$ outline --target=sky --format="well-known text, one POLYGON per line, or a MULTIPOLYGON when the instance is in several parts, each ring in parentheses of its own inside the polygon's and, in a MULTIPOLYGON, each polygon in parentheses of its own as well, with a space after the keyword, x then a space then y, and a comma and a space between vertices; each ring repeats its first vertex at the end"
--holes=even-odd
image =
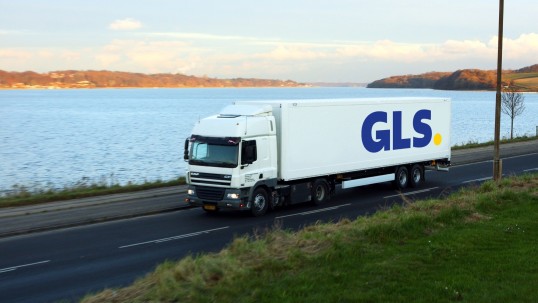
MULTIPOLYGON (((106 70, 148 73, 177 73, 218 78, 256 78, 290 80, 301 82, 348 82, 365 83, 394 75, 417 74, 434 71, 450 72, 466 68, 496 69, 499 0, 374 0, 274 0, 270 1, 238 0, 85 0, 0 0, 0 70, 48 72, 58 70, 106 70)), ((538 63, 538 1, 534 0, 505 0, 503 69, 516 69, 538 63)))

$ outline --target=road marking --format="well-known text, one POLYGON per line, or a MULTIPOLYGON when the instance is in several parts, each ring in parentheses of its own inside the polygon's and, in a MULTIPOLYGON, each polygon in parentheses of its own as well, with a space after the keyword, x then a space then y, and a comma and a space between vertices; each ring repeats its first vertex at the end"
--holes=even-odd
POLYGON ((420 190, 415 191, 411 192, 403 193, 387 196, 384 197, 384 199, 395 197, 398 197, 402 195, 407 196, 405 195, 410 195, 420 193, 426 192, 430 191, 434 189, 436 189, 439 187, 434 187, 432 188, 431 188, 420 190))
POLYGON ((536 155, 538 155, 538 153, 528 153, 530 154, 519 155, 508 157, 500 158, 503 159, 510 159, 522 157, 536 155))
POLYGON ((485 161, 474 162, 465 164, 451 165, 450 168, 458 168, 468 166, 474 165, 478 164, 487 163, 493 162, 493 160, 483 160, 485 161))
POLYGON ((274 218, 276 219, 280 219, 288 217, 297 216, 302 216, 317 213, 333 210, 337 209, 342 207, 351 205, 351 203, 347 203, 349 204, 344 204, 342 205, 324 208, 311 211, 304 212, 293 214, 277 217, 274 218))
POLYGON ((529 169, 523 170, 525 172, 534 171, 538 171, 538 168, 533 168, 529 169))
POLYGON ((12 267, 1 269, 0 268, 0 273, 4 273, 14 271, 20 268, 33 266, 42 264, 50 262, 50 260, 45 260, 47 261, 42 261, 28 264, 20 265, 12 267))
POLYGON ((460 182, 463 184, 467 183, 478 182, 483 181, 490 180, 493 178, 491 177, 486 177, 482 178, 476 179, 460 182))
POLYGON ((166 238, 153 240, 149 241, 126 245, 119 247, 119 249, 127 248, 137 246, 149 244, 156 244, 185 238, 197 236, 204 234, 208 234, 212 232, 229 228, 229 226, 218 228, 213 229, 196 232, 187 234, 170 237, 166 238))

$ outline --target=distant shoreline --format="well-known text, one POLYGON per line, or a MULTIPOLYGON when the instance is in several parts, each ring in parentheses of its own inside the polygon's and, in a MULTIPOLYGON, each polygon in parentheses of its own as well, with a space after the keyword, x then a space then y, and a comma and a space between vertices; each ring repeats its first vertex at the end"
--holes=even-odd
MULTIPOLYGON (((133 89, 142 88, 146 89, 153 88, 293 88, 325 87, 368 88, 431 89, 438 90, 473 91, 494 91, 496 87, 496 71, 471 69, 452 72, 432 72, 416 75, 393 76, 368 83, 350 82, 308 82, 302 83, 291 80, 244 78, 223 79, 193 76, 181 74, 148 74, 113 71, 97 71, 93 70, 83 71, 69 70, 44 73, 37 73, 32 71, 20 72, 11 72, 0 70, 0 90, 46 90, 69 89, 100 89, 107 88, 120 89, 124 88, 133 89)), ((513 88, 520 92, 538 92, 538 63, 515 71, 509 70, 503 72, 503 86, 513 88)))
MULTIPOLYGON (((70 88, 66 87, 58 88, 40 88, 36 87, 28 88, 12 88, 0 87, 0 91, 11 91, 9 90, 18 91, 41 91, 48 90, 52 91, 67 90, 110 90, 135 89, 254 89, 258 88, 279 89, 290 89, 310 88, 314 89, 319 88, 344 88, 367 89, 373 89, 371 90, 380 89, 400 89, 404 90, 409 89, 421 89, 439 91, 457 91, 459 90, 448 90, 429 88, 377 88, 367 87, 338 86, 312 86, 304 85, 306 86, 288 87, 273 87, 269 86, 265 87, 261 86, 257 87, 106 87, 84 88, 70 88)), ((495 92, 490 90, 461 90, 459 91, 475 92, 495 92)), ((522 91, 519 93, 526 94, 538 94, 538 90, 536 91, 522 91)))
POLYGON ((11 72, 0 70, 0 88, 19 89, 54 89, 73 88, 77 89, 84 88, 213 88, 236 87, 304 87, 306 84, 288 80, 245 78, 221 79, 205 77, 199 77, 181 74, 148 74, 124 72, 112 71, 97 71, 93 70, 83 71, 68 70, 64 71, 56 71, 45 73, 38 73, 30 71, 24 72, 11 72))
MULTIPOLYGON (((453 72, 432 72, 416 75, 407 75, 393 76, 374 81, 366 86, 369 88, 404 88, 427 89, 445 90, 466 91, 474 91, 479 90, 488 91, 492 91, 496 90, 497 82, 497 72, 493 70, 466 69, 453 72)), ((506 70, 502 72, 502 87, 509 87, 519 92, 538 92, 538 64, 515 70, 506 70)))
POLYGON ((306 86, 286 87, 258 86, 253 86, 251 87, 104 87, 82 88, 70 87, 48 88, 44 87, 40 88, 39 87, 25 88, 10 88, 0 87, 0 91, 5 90, 15 90, 19 91, 28 90, 28 91, 35 90, 48 90, 52 91, 59 90, 112 90, 119 89, 117 90, 126 89, 231 89, 242 88, 246 89, 263 88, 279 89, 290 88, 318 88, 314 86, 306 86))

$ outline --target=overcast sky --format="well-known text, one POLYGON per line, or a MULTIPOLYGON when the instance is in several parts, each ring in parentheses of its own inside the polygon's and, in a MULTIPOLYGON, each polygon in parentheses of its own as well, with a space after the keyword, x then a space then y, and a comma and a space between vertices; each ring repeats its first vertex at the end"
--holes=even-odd
MULTIPOLYGON (((368 82, 393 75, 422 73, 432 71, 453 71, 466 68, 496 69, 499 0, 378 0, 372 1, 350 0, 274 0, 270 1, 240 0, 105 0, 82 1, 78 0, 0 0, 0 70, 21 71, 31 70, 41 72, 70 69, 85 70, 110 70, 149 73, 182 73, 190 75, 224 78, 248 77, 293 80, 303 82, 368 82)), ((507 0, 505 4, 504 37, 505 45, 503 69, 515 69, 538 63, 538 0, 507 0)))

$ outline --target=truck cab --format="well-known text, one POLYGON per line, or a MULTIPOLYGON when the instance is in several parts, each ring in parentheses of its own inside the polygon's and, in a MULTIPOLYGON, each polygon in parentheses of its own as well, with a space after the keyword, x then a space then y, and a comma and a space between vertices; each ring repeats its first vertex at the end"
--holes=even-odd
POLYGON ((249 210, 255 215, 263 215, 270 206, 270 188, 275 188, 277 181, 277 147, 275 119, 272 114, 272 107, 268 105, 232 105, 223 109, 220 114, 202 119, 195 125, 191 136, 186 140, 184 157, 188 164, 186 173, 188 188, 186 202, 193 206, 200 206, 207 211, 216 211, 220 209, 249 210))

